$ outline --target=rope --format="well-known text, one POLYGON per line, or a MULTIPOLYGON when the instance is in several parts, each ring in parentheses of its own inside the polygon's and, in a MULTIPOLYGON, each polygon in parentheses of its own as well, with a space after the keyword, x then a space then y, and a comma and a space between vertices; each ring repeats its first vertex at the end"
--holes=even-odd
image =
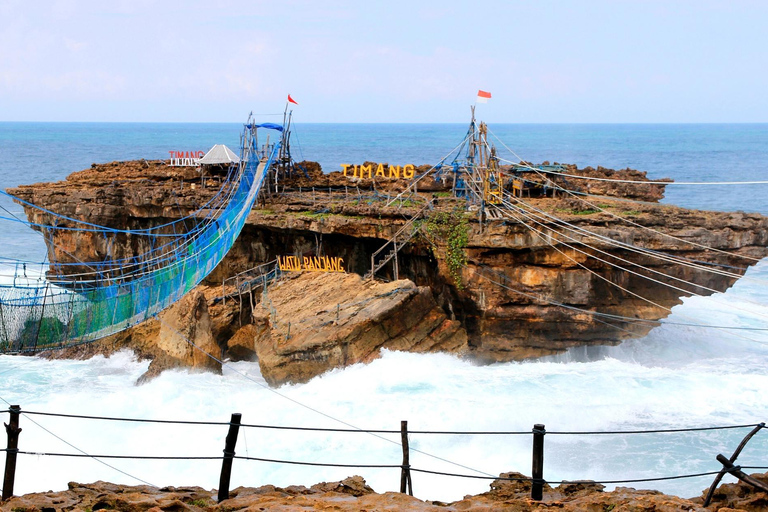
MULTIPOLYGON (((161 323, 175 332, 178 336, 195 349, 218 363, 248 380, 256 384, 260 387, 282 398, 319 415, 344 425, 358 431, 364 431, 364 430, 350 423, 330 415, 281 393, 257 381, 245 373, 238 370, 227 363, 220 360, 200 347, 182 333, 166 322, 159 316, 155 314, 155 318, 161 323)), ((440 461, 478 473, 488 475, 488 474, 468 466, 419 450, 411 448, 411 451, 422 454, 440 461)), ((380 440, 400 446, 400 443, 393 441, 373 432, 365 432, 380 440)))
MULTIPOLYGON (((140 460, 222 460, 226 458, 222 456, 157 456, 135 455, 93 455, 69 453, 43 452, 36 452, 16 450, 17 454, 26 455, 77 458, 97 457, 101 459, 140 460)), ((356 464, 324 463, 300 461, 294 461, 234 455, 233 459, 281 464, 320 467, 386 469, 405 468, 403 464, 356 464)), ((584 480, 570 481, 566 480, 558 481, 544 481, 551 485, 559 485, 579 483, 584 484, 620 484, 665 481, 716 475, 719 471, 697 473, 658 477, 615 480, 584 480)), ((509 477, 459 474, 409 467, 410 471, 441 476, 446 476, 473 479, 524 482, 533 482, 534 478, 526 477, 509 477)), ((744 469, 766 470, 768 467, 754 466, 739 466, 744 469)), ((0 449, 3 453, 8 451, 7 449, 0 449)))
MULTIPOLYGON (((128 477, 150 486, 158 487, 151 483, 109 464, 98 458, 88 454, 83 450, 62 438, 32 419, 33 418, 28 418, 32 423, 60 441, 81 453, 83 457, 91 458, 95 461, 103 465, 128 477)), ((10 407, 12 404, 2 397, 0 399, 10 407)))
POLYGON ((419 182, 428 175, 430 171, 434 170, 437 166, 442 164, 453 152, 462 147, 472 134, 469 132, 462 142, 454 148, 447 154, 436 164, 431 167, 420 176, 409 184, 408 187, 398 194, 390 201, 384 206, 388 207, 389 206, 399 199, 401 199, 404 194, 412 189, 419 182))
MULTIPOLYGON (((737 254, 732 252, 726 251, 683 239, 634 222, 626 218, 617 215, 587 201, 586 202, 592 207, 619 219, 627 223, 683 243, 713 251, 753 261, 760 261, 760 259, 737 254)), ((540 173, 544 170, 522 163, 524 161, 496 135, 489 128, 488 130, 499 143, 520 161, 519 165, 529 169, 543 178, 540 173)), ((551 182, 554 187, 571 195, 582 195, 592 197, 603 197, 568 190, 554 182, 551 182)), ((610 198, 613 200, 625 200, 638 203, 647 204, 646 202, 629 200, 621 198, 610 198)), ((657 205, 656 202, 651 204, 657 205)))
MULTIPOLYGON (((626 259, 615 255, 588 244, 581 240, 572 237, 560 231, 554 231, 558 234, 575 243, 583 245, 587 248, 630 265, 636 266, 646 271, 661 275, 669 279, 677 281, 715 293, 719 291, 684 279, 669 275, 657 270, 649 268, 626 259)), ((694 294, 701 296, 700 294, 669 284, 633 271, 614 263, 609 262, 584 251, 579 250, 575 246, 564 243, 562 240, 556 240, 571 249, 581 253, 613 267, 662 285, 667 286, 681 292, 694 294)), ((536 220, 536 218, 521 208, 517 208, 517 211, 544 229, 553 229, 536 220)), ((529 227, 528 225, 521 221, 527 227, 543 237, 543 232, 529 227)), ((545 219, 554 217, 544 213, 545 219)), ((515 208, 512 204, 505 202, 511 208, 515 208)))
MULTIPOLYGON (((546 484, 558 485, 579 483, 586 484, 614 484, 635 483, 661 481, 683 479, 707 476, 715 475, 719 474, 719 470, 718 471, 706 472, 680 475, 661 477, 620 480, 587 480, 569 481, 565 480, 561 481, 545 481, 546 484)), ((478 479, 526 482, 533 482, 534 479, 527 477, 491 477, 450 473, 415 468, 411 467, 410 471, 436 475, 478 479)))
MULTIPOLYGON (((218 426, 227 426, 234 424, 230 422, 201 421, 152 419, 82 415, 21 410, 20 414, 96 420, 187 425, 218 426)), ((734 425, 674 428, 664 429, 613 431, 547 431, 546 434, 561 435, 642 434, 670 433, 722 430, 746 428, 752 428, 761 424, 759 423, 734 425)), ((237 423, 238 427, 253 428, 346 433, 365 433, 400 434, 402 430, 366 429, 347 429, 254 424, 237 423)), ((408 430, 408 434, 429 435, 530 435, 532 431, 451 431, 429 430, 408 430)), ((10 413, 10 409, 0 411, 10 413)))
POLYGON ((615 434, 619 435, 632 434, 645 434, 668 433, 707 431, 747 428, 753 428, 761 424, 757 423, 754 424, 733 425, 725 426, 696 427, 665 429, 637 430, 615 431, 546 431, 547 435, 551 434, 556 435, 598 435, 607 434, 611 435, 615 434))
MULTIPOLYGON (((700 288, 717 294, 721 291, 667 274, 620 257, 592 246, 583 241, 569 236, 560 231, 558 233, 574 243, 581 244, 592 250, 633 266, 636 266, 645 271, 660 275, 672 280, 681 282, 693 287, 700 288)), ((700 293, 685 290, 676 286, 663 282, 633 271, 614 263, 609 262, 559 240, 557 241, 576 251, 619 269, 682 292, 702 297, 708 297, 700 293)), ((536 211, 541 212, 545 219, 550 219, 568 226, 570 231, 582 231, 592 238, 604 239, 615 246, 623 247, 645 255, 644 251, 640 248, 619 242, 612 241, 606 237, 601 236, 568 223, 539 209, 532 208, 536 211)), ((553 229, 536 220, 532 217, 542 218, 540 216, 532 216, 520 207, 516 207, 505 201, 505 204, 521 213, 544 229, 553 229)), ((723 271, 716 271, 695 265, 681 263, 685 266, 720 275, 726 275, 737 279, 742 276, 723 271)), ((661 260, 681 264, 674 258, 664 258, 660 255, 655 255, 661 260)), ((731 308, 744 312, 742 308, 729 304, 731 308)), ((515 198, 519 202, 530 207, 527 203, 515 198)), ((753 301, 746 301, 758 305, 763 305, 753 301)), ((541 232, 535 231, 541 236, 541 232)), ((521 221, 527 227, 525 223, 521 221)))
MULTIPOLYGON (((726 182, 688 182, 666 181, 645 181, 629 180, 605 178, 569 174, 556 171, 541 169, 540 172, 566 177, 596 181, 650 185, 661 185, 665 186, 676 185, 743 185, 768 184, 768 180, 756 181, 726 182)), ((518 164, 518 162, 499 158, 500 161, 514 164, 518 164)))
MULTIPOLYGON (((555 246, 543 232, 529 225, 512 214, 498 207, 496 207, 499 212, 508 213, 515 219, 537 235, 553 249, 575 264, 588 272, 598 278, 632 296, 663 310, 671 313, 671 308, 666 307, 659 304, 614 282, 577 261, 555 246)), ((699 296, 702 296, 667 283, 662 282, 652 278, 607 261, 594 255, 581 250, 561 240, 557 240, 558 243, 572 250, 580 253, 611 266, 649 280, 661 285, 686 293, 699 296)), ((753 342, 764 344, 766 343, 734 333, 734 335, 753 342)), ((740 310, 740 308, 730 305, 734 309, 740 310)), ((519 210, 519 211, 525 215, 525 211, 519 210)), ((534 222, 540 225, 542 224, 534 220, 534 222)), ((594 250, 598 250, 586 245, 594 250)))
MULTIPOLYGON (((729 330, 768 331, 768 328, 756 328, 712 325, 692 323, 676 322, 665 320, 655 320, 629 317, 589 310, 581 308, 560 302, 548 299, 540 295, 525 292, 505 284, 499 282, 485 275, 485 273, 491 273, 506 281, 510 281, 509 277, 491 269, 484 267, 479 268, 466 266, 472 271, 480 277, 487 280, 496 285, 513 292, 537 301, 575 311, 593 316, 630 323, 643 324, 668 325, 709 328, 729 330)), ((632 332, 614 325, 606 324, 629 333, 632 332)))
MULTIPOLYGON (((613 246, 622 248, 637 253, 652 257, 666 262, 679 264, 694 269, 719 275, 736 278, 744 277, 740 274, 718 269, 711 267, 720 265, 713 264, 708 267, 697 263, 687 259, 652 250, 637 246, 599 234, 566 221, 539 208, 535 207, 531 204, 513 196, 508 196, 515 200, 517 204, 520 204, 540 214, 539 218, 543 217, 563 226, 567 229, 580 235, 599 240, 613 246)), ((520 210, 524 210, 522 206, 517 206, 520 210)), ((510 207, 514 206, 505 201, 510 207)), ((741 271, 746 269, 739 268, 741 271)))
POLYGON ((42 412, 38 411, 28 411, 22 410, 21 413, 27 415, 37 415, 58 417, 84 419, 114 421, 133 422, 148 423, 171 424, 221 426, 230 425, 233 423, 227 422, 201 421, 170 420, 156 419, 142 419, 136 418, 114 417, 97 416, 42 412))
POLYGON ((67 453, 45 452, 38 452, 24 451, 18 450, 18 454, 41 456, 67 457, 72 458, 88 458, 111 459, 159 460, 222 460, 224 456, 156 456, 134 455, 106 455, 102 454, 98 455, 67 453))
POLYGON ((291 461, 243 456, 234 456, 233 458, 237 459, 253 461, 277 463, 281 464, 298 465, 308 466, 331 467, 356 468, 403 468, 401 464, 396 465, 356 464, 346 464, 324 463, 307 462, 297 461, 291 461))

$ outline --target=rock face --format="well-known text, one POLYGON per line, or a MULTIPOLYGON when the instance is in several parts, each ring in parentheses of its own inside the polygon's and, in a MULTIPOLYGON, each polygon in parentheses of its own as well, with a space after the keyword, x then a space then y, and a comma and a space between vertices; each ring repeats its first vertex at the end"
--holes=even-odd
POLYGON ((253 295, 254 304, 236 299, 223 304, 219 299, 225 292, 221 287, 199 287, 163 312, 159 318, 93 343, 47 353, 48 357, 88 357, 98 354, 109 354, 122 348, 135 349, 138 355, 152 360, 147 372, 139 378, 139 384, 157 376, 165 369, 183 367, 220 372, 222 367, 218 360, 220 354, 235 360, 258 360, 262 374, 270 385, 304 382, 331 369, 369 361, 379 357, 382 349, 418 352, 442 351, 463 354, 469 349, 465 330, 458 321, 449 319, 435 301, 429 287, 419 287, 407 279, 388 283, 362 279, 358 274, 296 273, 287 275, 263 293, 253 295))
POLYGON ((379 357, 381 349, 421 352, 445 351, 464 354, 468 349, 466 332, 458 321, 449 319, 435 301, 429 287, 418 287, 411 281, 403 280, 385 283, 362 279, 358 274, 322 274, 304 273, 281 281, 262 295, 261 305, 254 310, 254 325, 263 325, 272 320, 271 331, 255 338, 255 351, 264 377, 271 385, 287 382, 303 382, 330 369, 368 361, 379 357))
POLYGON ((211 329, 211 321, 208 313, 207 300, 201 291, 193 290, 167 310, 160 314, 158 322, 160 325, 155 343, 157 354, 153 359, 148 370, 140 379, 139 383, 157 375, 165 369, 175 367, 187 367, 210 370, 221 374, 221 364, 219 360, 211 358, 208 354, 219 357, 222 351, 214 339, 211 329))
MULTIPOLYGON (((213 289, 231 276, 281 256, 314 254, 343 258, 347 272, 363 275, 370 271, 372 254, 397 232, 411 216, 424 215, 415 225, 428 223, 438 215, 458 212, 467 220, 466 242, 460 249, 467 262, 459 271, 460 286, 447 256, 450 243, 445 237, 427 237, 421 229, 398 254, 399 275, 429 290, 444 316, 456 319, 466 331, 469 354, 482 361, 507 361, 556 353, 576 345, 618 343, 622 338, 642 336, 654 325, 626 319, 660 320, 685 296, 725 290, 756 261, 768 254, 768 218, 755 214, 694 211, 651 202, 663 196, 663 184, 639 185, 593 182, 569 187, 603 195, 599 199, 551 196, 515 199, 513 205, 481 220, 475 212, 466 212, 464 201, 445 196, 446 183, 428 177, 419 197, 386 205, 404 186, 404 181, 360 179, 336 173, 322 174, 318 166, 305 163, 311 174, 282 182, 287 187, 279 194, 265 195, 249 216, 239 240, 201 288, 208 300, 212 336, 218 346, 228 348, 230 357, 244 358, 252 356, 251 340, 258 340, 265 359, 280 367, 284 358, 293 359, 301 381, 314 365, 307 350, 317 351, 316 359, 337 364, 369 358, 367 349, 358 354, 346 340, 343 325, 324 324, 323 333, 348 349, 330 348, 317 335, 302 330, 306 323, 292 321, 291 339, 278 344, 279 331, 257 307, 259 290, 241 299, 248 307, 233 310, 213 302, 213 289), (645 200, 641 203, 612 200, 611 195, 645 200), (592 316, 590 312, 626 317, 608 319, 592 316), (430 210, 421 211, 427 199, 438 201, 430 210)), ((167 167, 162 161, 106 163, 72 175, 65 182, 24 186, 10 191, 21 198, 65 215, 112 227, 144 228, 164 224, 196 210, 217 193, 215 183, 204 186, 195 170, 167 167)), ((114 235, 114 239, 77 232, 58 232, 49 250, 51 261, 101 260, 135 256, 147 249, 148 242, 136 236, 114 235)), ((645 173, 565 166, 567 173, 644 181, 645 173)), ((321 299, 322 291, 313 284, 290 300, 321 299)), ((375 328, 357 342, 376 346, 386 335, 375 328)), ((26 207, 28 219, 44 224, 50 221, 46 213, 26 207)), ((463 343, 435 343, 444 350, 465 350, 463 343)), ((388 264, 376 276, 393 279, 392 267, 388 264)), ((422 349, 399 340, 395 344, 409 351, 422 349)), ((287 380, 275 372, 274 383, 287 380)))
MULTIPOLYGON (((367 485, 361 476, 353 476, 338 482, 323 482, 310 487, 294 486, 283 488, 267 485, 256 488, 241 487, 231 491, 227 500, 216 503, 216 491, 208 491, 198 487, 178 487, 124 486, 99 481, 91 484, 70 483, 67 491, 38 493, 12 498, 0 505, 0 511, 53 512, 112 509, 127 512, 154 511, 255 511, 259 510, 282 511, 312 510, 361 511, 397 511, 401 510, 439 512, 478 511, 528 512, 550 510, 561 510, 566 512, 603 511, 662 512, 763 512, 768 504, 768 495, 737 484, 726 484, 720 487, 709 507, 702 507, 702 497, 688 500, 654 491, 619 488, 610 492, 603 492, 603 485, 587 482, 574 482, 553 488, 545 484, 543 501, 530 501, 530 483, 509 481, 503 479, 524 477, 518 473, 505 473, 492 483, 490 491, 476 496, 468 496, 454 503, 431 502, 395 492, 377 493, 367 485)), ((751 475, 763 481, 768 481, 768 475, 751 475)))
POLYGON ((160 374, 163 370, 173 368, 190 368, 221 373, 221 364, 219 360, 222 350, 214 338, 211 319, 208 312, 207 299, 200 289, 195 289, 160 314, 158 319, 150 319, 135 327, 94 342, 65 349, 44 352, 43 355, 49 358, 86 358, 99 354, 108 355, 122 349, 132 349, 140 359, 151 359, 148 371, 139 378, 138 383, 143 383, 160 374))

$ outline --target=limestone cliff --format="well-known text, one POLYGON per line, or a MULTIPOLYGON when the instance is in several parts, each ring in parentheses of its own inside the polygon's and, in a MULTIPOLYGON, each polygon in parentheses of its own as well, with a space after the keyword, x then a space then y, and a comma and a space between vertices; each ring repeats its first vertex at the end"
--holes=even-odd
MULTIPOLYGON (((466 332, 468 354, 485 361, 520 359, 558 352, 574 345, 616 343, 627 337, 644 335, 653 324, 632 322, 625 318, 662 319, 683 296, 726 290, 751 264, 768 254, 768 218, 755 214, 694 211, 654 202, 663 196, 663 184, 653 184, 629 191, 625 183, 582 186, 584 194, 600 192, 601 198, 546 195, 516 200, 499 214, 482 218, 474 211, 458 214, 467 227, 466 242, 458 249, 467 261, 457 270, 452 265, 449 240, 420 229, 398 255, 399 275, 413 282, 407 304, 391 304, 396 311, 438 307, 442 315, 466 332), (616 319, 594 318, 589 311, 626 317, 616 319), (646 202, 618 201, 611 196, 633 196, 646 202)), ((305 379, 319 368, 312 356, 330 366, 369 359, 375 350, 357 354, 344 324, 308 324, 308 318, 291 320, 291 338, 283 343, 259 306, 261 288, 238 298, 247 308, 222 307, 215 299, 230 292, 212 289, 233 275, 280 256, 314 254, 343 258, 348 272, 363 275, 370 270, 372 255, 431 199, 435 203, 415 225, 425 226, 439 215, 455 215, 465 202, 446 195, 446 183, 430 177, 420 184, 417 199, 389 203, 404 186, 402 181, 351 178, 340 173, 322 174, 316 163, 307 177, 300 175, 271 188, 252 212, 235 247, 204 283, 213 339, 231 358, 259 356, 275 364, 264 372, 277 382, 305 379), (295 361, 292 371, 283 368, 277 356, 295 361)), ((134 228, 156 226, 196 211, 217 193, 218 183, 204 182, 195 169, 167 167, 162 161, 105 163, 69 176, 65 182, 18 187, 10 193, 50 210, 102 225, 134 228)), ((51 261, 70 262, 131 257, 147 249, 146 239, 118 234, 110 238, 83 233, 58 232, 49 248, 51 261)), ((405 350, 421 350, 426 346, 462 352, 466 346, 455 337, 449 342, 423 340, 410 345, 389 335, 394 325, 368 331, 357 343, 378 348, 383 340, 405 350)), ((299 277, 303 290, 291 296, 269 296, 279 313, 302 301, 320 300, 327 284, 299 277)), ((643 172, 567 167, 569 173, 645 180, 643 172)), ((49 220, 46 213, 26 207, 28 219, 44 224, 49 220)), ((424 312, 424 330, 434 329, 440 315, 424 312)), ((336 303, 343 310, 356 298, 339 295, 336 303)), ((386 266, 377 276, 393 278, 392 266, 386 266)), ((387 323, 387 316, 372 321, 387 323)))
POLYGON ((272 319, 272 330, 267 335, 255 336, 255 349, 264 379, 273 384, 305 381, 330 369, 368 361, 379 356, 381 348, 414 352, 448 351, 463 354, 468 350, 466 332, 457 321, 448 319, 442 309, 437 306, 428 287, 418 287, 406 280, 384 283, 368 280, 364 281, 357 274, 316 274, 306 273, 282 281, 262 295, 261 304, 253 313, 254 325, 264 325, 272 319))

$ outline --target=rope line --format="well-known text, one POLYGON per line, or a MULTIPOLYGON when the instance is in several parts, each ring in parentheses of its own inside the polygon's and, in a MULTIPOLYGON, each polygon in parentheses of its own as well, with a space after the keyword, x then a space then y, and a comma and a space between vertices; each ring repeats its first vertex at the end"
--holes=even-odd
MULTIPOLYGON (((148 485, 158 487, 153 484, 133 475, 110 464, 98 458, 91 455, 54 433, 31 418, 28 418, 32 423, 60 441, 81 453, 83 458, 91 458, 95 461, 111 469, 128 477, 148 485)), ((13 404, 10 403, 4 398, 0 396, 0 400, 4 401, 9 407, 13 404)))
POLYGON ((133 455, 107 455, 103 454, 97 455, 70 453, 41 452, 24 451, 20 450, 16 453, 25 455, 46 456, 77 458, 123 459, 148 460, 220 460, 224 458, 223 456, 155 456, 133 455))
MULTIPOLYGON (((592 207, 632 225, 686 244, 712 251, 757 262, 760 258, 755 258, 716 248, 690 241, 668 234, 662 232, 653 228, 639 224, 628 219, 617 215, 590 202, 585 201, 592 207)), ((544 170, 523 163, 522 158, 510 148, 494 133, 489 128, 488 130, 492 135, 502 146, 519 160, 521 165, 544 178, 540 172, 544 170)), ((596 198, 603 198, 603 196, 598 196, 581 192, 569 190, 552 181, 549 182, 557 189, 565 192, 572 196, 576 195, 585 196, 596 198)), ((616 201, 625 201, 644 204, 649 204, 642 201, 629 200, 625 198, 611 197, 610 199, 616 201)), ((650 203, 657 206, 664 206, 657 203, 650 203)))
POLYGON ((403 468, 402 464, 389 465, 377 464, 348 464, 326 463, 322 463, 298 461, 290 461, 274 459, 263 458, 243 456, 234 456, 235 459, 264 462, 276 463, 294 465, 329 467, 360 468, 403 468))
MULTIPOLYGON (((557 243, 577 252, 613 267, 656 283, 679 291, 683 293, 701 296, 701 295, 658 280, 631 270, 598 257, 591 253, 582 250, 560 239, 549 236, 544 232, 530 225, 518 217, 510 209, 496 208, 500 213, 509 216, 523 225, 538 236, 541 240, 573 263, 596 277, 620 290, 660 309, 671 313, 672 310, 617 283, 599 273, 573 258, 557 247, 553 240, 557 243)), ((764 344, 765 343, 733 332, 734 335, 753 342, 764 344)), ((530 215, 526 214, 524 210, 517 208, 518 212, 530 218, 530 215)), ((602 252, 582 242, 576 242, 597 251, 602 252)), ((542 223, 533 219, 534 223, 546 228, 542 223)), ((728 304, 732 309, 742 310, 732 304, 728 304)), ((557 234, 570 238, 562 233, 557 234)))
MULTIPOLYGON (((753 428, 760 423, 718 426, 672 428, 668 429, 597 431, 547 431, 546 434, 559 435, 593 435, 614 434, 618 435, 633 434, 668 433, 721 430, 745 428, 753 428)), ((21 410, 21 414, 97 420, 171 424, 218 426, 227 426, 234 424, 230 422, 173 420, 82 415, 21 410)), ((279 429, 285 430, 354 433, 400 434, 402 430, 370 429, 347 429, 274 425, 237 423, 238 426, 248 428, 279 429)), ((408 430, 408 434, 429 435, 531 435, 532 431, 451 431, 429 430, 408 430)), ((10 409, 0 411, 11 413, 10 409)))
MULTIPOLYGON (((96 457, 104 459, 162 460, 224 460, 225 456, 155 456, 133 455, 91 455, 71 453, 39 452, 23 451, 19 450, 15 452, 24 455, 78 458, 96 457)), ((665 481, 717 475, 720 471, 711 471, 678 475, 631 479, 607 480, 594 480, 590 479, 551 481, 545 479, 545 483, 552 485, 559 485, 576 483, 597 484, 620 484, 665 481)), ((282 464, 319 467, 355 468, 385 469, 406 468, 404 464, 356 464, 324 463, 301 461, 295 461, 235 455, 232 459, 282 464)), ((514 477, 471 475, 445 472, 424 469, 407 466, 410 471, 441 476, 446 476, 475 479, 526 482, 532 482, 536 479, 529 477, 514 477)), ((742 469, 768 469, 768 467, 756 466, 738 466, 742 469)))
MULTIPOLYGON (((707 328, 727 330, 764 331, 768 330, 768 328, 758 328, 738 326, 731 326, 715 325, 670 321, 666 319, 656 320, 631 317, 589 310, 545 298, 544 296, 528 293, 503 283, 498 280, 511 281, 510 277, 483 265, 478 267, 466 266, 481 278, 485 279, 498 286, 536 301, 582 313, 595 317, 635 324, 667 325, 676 326, 707 328), (498 278, 497 280, 486 274, 492 274, 498 278)), ((605 323, 621 330, 631 332, 613 324, 605 323)))
MULTIPOLYGON (((518 206, 513 205, 504 199, 504 205, 517 211, 537 224, 543 229, 548 229, 577 244, 627 264, 668 279, 681 282, 689 286, 715 293, 721 293, 721 291, 665 273, 621 257, 603 250, 554 229, 544 223, 551 221, 565 225, 569 231, 584 232, 588 237, 597 238, 619 247, 625 248, 643 254, 645 250, 639 247, 612 240, 561 220, 557 217, 535 208, 521 200, 515 198, 515 200, 541 214, 540 216, 535 215, 518 206), (542 219, 542 215, 544 220, 540 222, 535 219, 542 219)), ((612 263, 553 237, 558 242, 574 250, 620 270, 627 272, 678 291, 709 299, 711 296, 685 289, 626 268, 616 263, 612 263)), ((678 261, 674 258, 665 258, 658 254, 649 254, 660 259, 692 268, 738 279, 743 276, 723 271, 715 271, 685 262, 678 261)), ((541 237, 544 232, 532 228, 519 218, 513 217, 527 227, 535 231, 541 237)), ((747 310, 730 303, 726 303, 728 307, 742 312, 747 310)), ((751 330, 768 330, 764 328, 747 328, 751 330)), ((747 312, 761 316, 766 316, 748 310, 747 312)), ((745 301, 757 305, 763 305, 753 301, 745 301)))
MULTIPOLYGON (((152 419, 131 418, 119 417, 94 416, 90 415, 81 415, 61 413, 55 413, 35 411, 30 411, 20 410, 21 414, 32 415, 37 415, 59 417, 85 419, 113 421, 135 422, 148 423, 173 424, 198 425, 209 425, 224 426, 231 425, 231 422, 198 421, 176 420, 152 419)), ((2 412, 11 412, 9 410, 2 412)))
MULTIPOLYGON (((589 180, 598 181, 620 183, 627 183, 647 185, 661 185, 665 186, 674 185, 745 185, 768 184, 768 180, 748 181, 714 182, 690 182, 668 181, 644 181, 604 178, 569 174, 556 171, 541 169, 540 172, 566 177, 589 180)), ((515 164, 520 162, 499 158, 500 161, 515 164)))
MULTIPOLYGON (((558 481, 553 481, 545 480, 546 484, 558 485, 578 483, 587 484, 614 484, 635 483, 674 480, 699 477, 717 475, 720 471, 712 471, 710 472, 705 472, 671 476, 647 478, 619 480, 582 480, 570 481, 566 480, 558 481)), ((442 472, 411 467, 410 471, 430 474, 442 476, 448 476, 464 478, 501 480, 506 481, 533 482, 534 478, 526 477, 490 477, 442 472)))
POLYGON ((705 431, 722 430, 746 428, 753 428, 760 425, 758 422, 754 424, 733 425, 725 426, 697 427, 665 429, 637 430, 613 431, 546 431, 546 434, 561 435, 590 435, 613 434, 621 435, 628 434, 644 434, 667 433, 690 432, 705 431))
MULTIPOLYGON (((268 391, 303 408, 336 422, 340 423, 355 430, 362 431, 362 429, 350 423, 332 416, 319 410, 281 393, 257 381, 245 373, 222 361, 200 347, 174 327, 166 323, 157 313, 155 317, 158 321, 173 331, 187 343, 195 349, 218 363, 268 391)), ((414 453, 419 453, 443 462, 484 475, 491 476, 484 472, 462 464, 416 449, 411 449, 414 453)), ((369 431, 368 434, 376 438, 395 445, 400 446, 398 442, 369 431)))

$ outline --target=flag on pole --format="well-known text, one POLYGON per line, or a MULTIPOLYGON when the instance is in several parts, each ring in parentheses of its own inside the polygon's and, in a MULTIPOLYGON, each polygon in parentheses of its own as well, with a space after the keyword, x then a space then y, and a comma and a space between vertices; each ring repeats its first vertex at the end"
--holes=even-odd
POLYGON ((298 103, 292 98, 290 94, 288 94, 287 100, 290 104, 291 103, 298 105, 298 103))
POLYGON ((487 103, 488 99, 492 98, 491 97, 491 93, 482 90, 478 90, 476 102, 479 103, 487 103))

